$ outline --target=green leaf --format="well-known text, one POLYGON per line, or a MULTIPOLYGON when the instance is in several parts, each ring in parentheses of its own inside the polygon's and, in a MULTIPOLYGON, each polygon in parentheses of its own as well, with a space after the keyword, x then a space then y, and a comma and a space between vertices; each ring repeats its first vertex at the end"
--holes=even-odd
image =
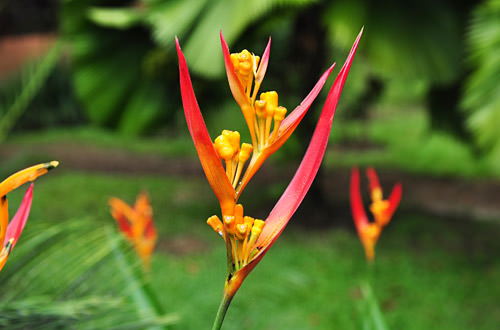
POLYGON ((94 7, 90 7, 88 10, 87 15, 90 20, 100 26, 113 28, 120 29, 127 29, 133 26, 138 24, 142 22, 143 17, 143 13, 137 8, 112 8, 94 7))
POLYGON ((500 75, 500 0, 491 0, 485 2, 474 11, 468 34, 468 44, 470 53, 468 59, 473 72, 467 78, 465 91, 462 102, 468 116, 467 123, 473 134, 478 145, 484 150, 492 152, 500 147, 500 134, 498 128, 500 124, 500 85, 497 80, 500 75))

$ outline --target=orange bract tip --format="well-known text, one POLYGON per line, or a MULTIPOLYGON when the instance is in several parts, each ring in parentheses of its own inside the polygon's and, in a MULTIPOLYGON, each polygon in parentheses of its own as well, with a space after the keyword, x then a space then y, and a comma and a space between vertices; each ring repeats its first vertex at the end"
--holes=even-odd
POLYGON ((30 182, 35 180, 42 175, 46 174, 49 171, 59 165, 59 161, 50 161, 50 162, 38 164, 27 168, 17 172, 13 174, 6 179, 0 183, 0 196, 3 196, 25 183, 30 182))

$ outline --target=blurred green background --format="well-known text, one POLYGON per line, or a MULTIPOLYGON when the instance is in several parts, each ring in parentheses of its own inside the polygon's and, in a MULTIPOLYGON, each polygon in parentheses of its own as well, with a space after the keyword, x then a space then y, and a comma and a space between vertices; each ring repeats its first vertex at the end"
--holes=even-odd
MULTIPOLYGON (((223 129, 239 130, 245 143, 249 141, 243 118, 230 93, 224 71, 219 35, 221 29, 233 53, 245 48, 261 56, 270 35, 272 40, 269 69, 261 91, 277 90, 281 103, 291 111, 307 94, 321 74, 335 60, 340 68, 360 28, 365 32, 340 101, 324 163, 310 193, 278 242, 245 282, 229 310, 224 329, 364 329, 365 310, 360 283, 367 272, 363 252, 349 213, 348 188, 349 168, 375 166, 387 194, 396 181, 403 182, 403 203, 380 238, 373 278, 373 290, 388 329, 494 329, 500 322, 499 260, 500 173, 500 1, 411 1, 227 0, 142 0, 138 1, 42 0, 3 0, 0 9, 0 179, 37 162, 59 159, 62 166, 36 182, 31 215, 23 235, 0 275, 0 328, 97 328, 140 329, 158 324, 176 329, 207 329, 215 317, 226 270, 224 245, 204 221, 218 210, 216 200, 205 180, 185 124, 180 97, 174 37, 178 36, 192 75, 194 88, 212 138, 223 129), (142 188, 150 192, 159 238, 150 275, 143 275, 134 254, 119 237, 106 201, 113 195, 131 204, 142 188), (155 295, 162 310, 148 302, 155 295)), ((246 213, 265 218, 293 175, 307 145, 326 94, 326 87, 290 140, 266 164, 251 183, 243 197, 246 213)), ((19 205, 23 190, 9 194, 11 215, 19 205)))

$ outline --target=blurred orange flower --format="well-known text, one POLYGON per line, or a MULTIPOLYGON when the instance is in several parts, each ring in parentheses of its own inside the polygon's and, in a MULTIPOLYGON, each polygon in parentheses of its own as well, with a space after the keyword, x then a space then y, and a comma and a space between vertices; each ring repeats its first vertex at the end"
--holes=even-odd
POLYGON ((402 185, 398 182, 393 189, 388 200, 384 200, 377 174, 373 168, 368 168, 366 172, 369 182, 370 195, 372 202, 369 209, 374 218, 374 222, 369 221, 365 212, 360 190, 360 178, 358 168, 353 168, 351 173, 350 196, 351 209, 355 225, 364 248, 366 257, 368 261, 373 261, 375 254, 375 246, 383 227, 389 223, 400 201, 402 193, 402 185))
POLYGON ((153 214, 148 195, 146 192, 141 192, 137 198, 133 208, 120 199, 115 197, 112 198, 108 201, 111 208, 111 214, 117 223, 121 232, 133 246, 137 254, 142 259, 144 270, 149 270, 150 266, 150 261, 157 239, 157 232, 153 222, 153 214))
POLYGON ((17 172, 0 183, 0 242, 2 242, 2 249, 0 253, 0 270, 2 270, 10 254, 17 242, 26 223, 30 210, 32 202, 33 184, 30 185, 25 194, 22 202, 9 224, 8 206, 7 193, 17 188, 21 185, 27 182, 31 182, 60 164, 56 161, 52 161, 36 165, 17 172))

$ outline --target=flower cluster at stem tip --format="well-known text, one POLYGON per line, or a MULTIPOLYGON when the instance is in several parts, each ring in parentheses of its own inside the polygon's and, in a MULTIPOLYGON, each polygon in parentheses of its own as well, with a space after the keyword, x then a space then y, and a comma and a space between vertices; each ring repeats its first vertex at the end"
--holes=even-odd
MULTIPOLYGON (((225 166, 226 174, 235 191, 239 191, 243 182, 239 180, 253 163, 245 168, 246 164, 250 157, 254 160, 258 159, 263 150, 271 144, 278 134, 278 129, 286 114, 287 108, 278 105, 278 93, 274 91, 262 92, 258 100, 256 100, 262 80, 259 74, 260 57, 252 54, 246 49, 238 53, 232 53, 230 57, 234 71, 243 89, 246 101, 241 108, 242 112, 251 118, 251 122, 247 121, 249 127, 252 143, 241 143, 239 131, 223 130, 221 134, 215 139, 213 145, 218 156, 225 166)), ((243 205, 235 203, 232 208, 234 212, 222 215, 222 220, 216 215, 210 217, 207 222, 226 242, 229 257, 232 261, 229 266, 231 271, 237 271, 249 263, 258 251, 254 246, 266 222, 243 214, 243 205)))

